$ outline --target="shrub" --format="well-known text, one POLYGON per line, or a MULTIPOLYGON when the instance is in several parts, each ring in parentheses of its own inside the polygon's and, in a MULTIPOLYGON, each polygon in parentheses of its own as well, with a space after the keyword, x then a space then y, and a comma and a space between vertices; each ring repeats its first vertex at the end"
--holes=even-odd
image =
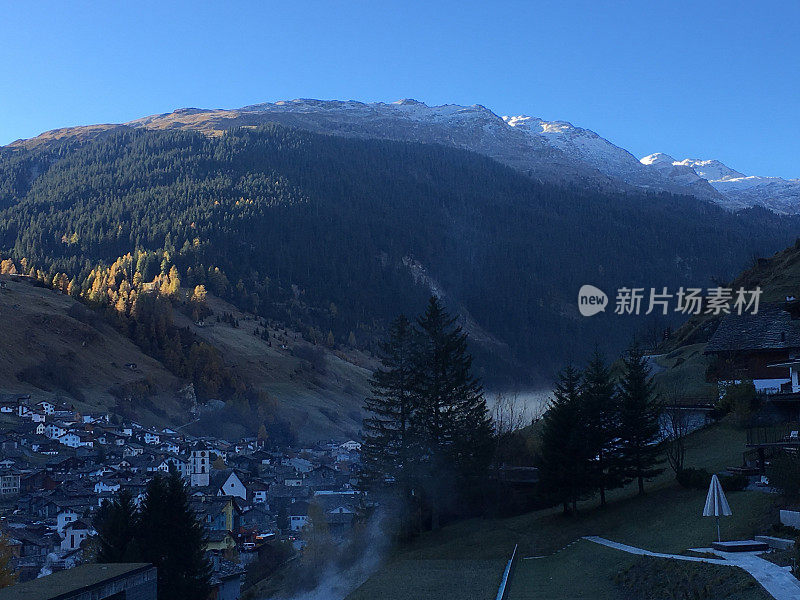
POLYGON ((749 477, 742 475, 722 475, 720 478, 720 483, 725 491, 741 491, 745 489, 749 483, 749 477))
POLYGON ((626 599, 647 600, 718 600, 749 597, 748 591, 758 589, 756 581, 743 571, 715 565, 669 561, 651 558, 641 558, 628 568, 620 571, 613 579, 626 599))
POLYGON ((677 473, 676 478, 679 484, 683 487, 689 489, 707 489, 710 483, 711 475, 705 469, 689 468, 685 468, 677 473))
MULTIPOLYGON (((692 489, 705 490, 709 487, 711 479, 711 474, 704 469, 691 468, 687 468, 680 471, 676 476, 678 482, 683 488, 692 489)), ((740 475, 722 475, 718 477, 724 490, 729 492, 742 490, 749 484, 749 480, 746 476, 740 475)))
POLYGON ((771 486, 779 491, 783 497, 789 500, 794 500, 800 497, 800 460, 796 455, 783 452, 776 455, 770 461, 767 471, 768 478, 771 486))

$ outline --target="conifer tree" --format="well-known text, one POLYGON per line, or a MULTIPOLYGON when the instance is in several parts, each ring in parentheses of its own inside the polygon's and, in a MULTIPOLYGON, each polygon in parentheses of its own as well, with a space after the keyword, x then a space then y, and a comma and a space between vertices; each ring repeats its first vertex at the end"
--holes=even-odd
POLYGON ((562 505, 565 515, 571 508, 574 513, 577 509, 577 503, 587 492, 591 486, 588 477, 588 456, 586 444, 586 434, 587 430, 582 421, 582 401, 580 391, 581 373, 572 366, 567 366, 558 375, 555 389, 543 419, 543 423, 539 463, 541 486, 551 495, 554 500, 562 505))
POLYGON ((586 431, 586 445, 588 457, 588 477, 599 491, 602 506, 606 505, 606 491, 621 486, 615 467, 615 462, 618 458, 619 405, 614 382, 603 357, 599 352, 595 352, 582 376, 581 389, 581 422, 586 431))
POLYGON ((134 537, 137 530, 137 510, 131 495, 127 490, 123 490, 112 502, 104 502, 95 518, 94 525, 98 535, 97 563, 106 563, 131 562, 136 561, 138 550, 134 541, 134 537))
POLYGON ((142 503, 136 540, 140 548, 141 560, 152 563, 158 570, 158 600, 182 600, 190 598, 206 598, 209 592, 210 566, 205 556, 206 540, 204 530, 189 505, 186 487, 176 470, 172 469, 169 475, 157 474, 148 483, 146 495, 142 503))
POLYGON ((376 370, 372 378, 372 394, 365 402, 366 417, 363 422, 364 438, 361 453, 363 467, 361 484, 364 489, 379 491, 386 487, 387 482, 395 482, 401 505, 401 513, 409 510, 414 483, 411 419, 414 407, 414 392, 417 364, 417 344, 420 336, 406 317, 401 315, 390 325, 389 338, 381 347, 381 367, 376 370))
POLYGON ((415 384, 416 406, 413 419, 416 435, 421 446, 419 455, 427 458, 423 474, 426 484, 426 493, 430 501, 432 529, 438 529, 442 502, 454 490, 446 488, 460 482, 462 490, 466 490, 465 481, 484 475, 491 459, 492 429, 480 383, 471 373, 472 357, 467 351, 467 336, 453 318, 448 315, 439 299, 434 296, 430 298, 426 311, 417 321, 423 337, 418 358, 417 379, 415 384))
POLYGON ((664 470, 656 467, 660 462, 660 450, 657 444, 660 438, 660 425, 661 407, 656 397, 647 362, 639 347, 634 344, 630 349, 624 359, 625 372, 620 384, 619 395, 620 401, 619 448, 620 454, 617 469, 619 476, 629 481, 637 480, 639 494, 644 495, 644 481, 653 478, 664 470))

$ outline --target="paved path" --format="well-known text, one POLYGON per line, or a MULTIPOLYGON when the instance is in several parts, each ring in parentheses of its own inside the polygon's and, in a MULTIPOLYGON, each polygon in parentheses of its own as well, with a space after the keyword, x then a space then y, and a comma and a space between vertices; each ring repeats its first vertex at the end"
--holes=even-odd
POLYGON ((662 558, 739 567, 745 570, 753 576, 775 600, 798 600, 800 596, 800 583, 791 573, 789 567, 781 567, 760 557, 754 552, 727 553, 707 548, 696 550, 700 552, 709 552, 725 558, 717 559, 651 552, 643 549, 616 542, 595 536, 585 536, 586 540, 632 554, 662 558))

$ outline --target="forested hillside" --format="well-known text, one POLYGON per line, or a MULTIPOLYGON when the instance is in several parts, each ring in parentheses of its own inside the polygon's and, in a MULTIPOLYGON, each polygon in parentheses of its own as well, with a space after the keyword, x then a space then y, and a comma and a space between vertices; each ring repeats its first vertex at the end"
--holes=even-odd
MULTIPOLYGON (((592 283, 610 292, 622 285, 650 286, 709 285, 712 277, 727 279, 755 257, 788 245, 800 231, 799 221, 756 209, 735 215, 694 198, 665 195, 612 194, 543 185, 483 156, 441 146, 332 137, 271 125, 208 137, 193 131, 122 131, 85 142, 67 140, 0 150, 0 253, 20 270, 32 271, 66 292, 100 304, 114 302, 129 334, 185 377, 193 341, 168 334, 161 343, 136 330, 143 316, 159 309, 142 302, 142 292, 156 290, 168 298, 178 283, 189 290, 200 285, 245 310, 301 330, 311 343, 374 349, 389 320, 401 312, 417 314, 432 290, 443 295, 451 311, 463 314, 474 338, 480 373, 491 382, 526 384, 549 377, 554 366, 584 357, 597 344, 610 351, 619 350, 646 321, 603 314, 588 319, 578 316, 575 297, 581 284, 592 283)), ((237 386, 221 370, 209 393, 220 395, 237 386)), ((213 349, 208 349, 205 363, 214 363, 213 349)), ((145 319, 151 332, 159 320, 145 319)))

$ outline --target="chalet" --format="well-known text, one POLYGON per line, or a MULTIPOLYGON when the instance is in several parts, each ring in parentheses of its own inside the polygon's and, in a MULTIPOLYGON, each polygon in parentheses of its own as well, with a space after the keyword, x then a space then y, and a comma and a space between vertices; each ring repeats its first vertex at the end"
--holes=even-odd
POLYGON ((44 412, 37 410, 30 410, 26 416, 31 419, 32 422, 37 423, 44 423, 46 420, 46 415, 44 412))
POLYGON ((144 451, 143 447, 135 443, 130 443, 126 444, 123 448, 123 457, 132 457, 141 456, 144 451))
POLYGON ((211 551, 226 552, 236 548, 236 542, 231 532, 222 530, 213 530, 208 533, 207 538, 206 550, 211 551))
POLYGON ((144 444, 159 444, 161 440, 161 436, 160 433, 152 431, 145 431, 143 436, 144 444))
POLYGON ((65 526, 63 532, 65 537, 61 544, 62 551, 71 551, 81 547, 82 542, 88 538, 90 534, 90 526, 80 519, 72 522, 65 526))
POLYGON ((54 421, 47 424, 45 428, 45 434, 48 438, 53 439, 57 439, 66 434, 68 430, 68 426, 63 423, 58 421, 54 421))
POLYGON ((724 394, 726 386, 744 381, 752 381, 757 392, 770 395, 785 392, 800 391, 796 379, 792 379, 791 364, 800 357, 800 321, 798 312, 794 307, 770 305, 763 305, 757 314, 728 314, 722 320, 706 346, 705 353, 714 359, 707 373, 708 380, 717 384, 720 397, 724 394))
POLYGON ((268 506, 264 504, 257 504, 242 512, 240 519, 241 527, 248 528, 254 528, 260 531, 274 526, 274 518, 270 511, 268 506))
POLYGON ((67 509, 58 513, 56 517, 57 529, 58 533, 62 533, 67 526, 71 523, 78 520, 79 516, 78 513, 71 509, 67 509))
POLYGON ((56 408, 55 404, 45 400, 43 400, 36 403, 35 407, 44 413, 44 414, 48 416, 53 414, 56 408))
POLYGON ((248 486, 249 498, 252 503, 257 504, 263 504, 267 502, 267 497, 269 486, 265 483, 258 481, 252 481, 248 486))
POLYGON ((291 504, 288 511, 289 527, 292 531, 298 531, 302 530, 308 522, 308 513, 309 503, 305 501, 299 501, 291 504))
POLYGON ((180 446, 177 442, 167 440, 167 441, 162 442, 158 449, 162 452, 172 454, 176 454, 180 453, 180 446))
POLYGON ((222 566, 215 562, 214 567, 214 573, 210 581, 211 592, 208 600, 238 600, 240 596, 241 588, 244 578, 245 571, 235 563, 228 561, 220 561, 226 563, 222 566))
POLYGON ((200 520, 209 531, 233 531, 240 526, 239 519, 240 521, 241 510, 233 497, 215 496, 201 496, 190 501, 191 506, 200 520))
POLYGON ((58 485, 58 481, 52 478, 50 474, 44 470, 40 470, 22 476, 20 483, 21 492, 27 493, 39 490, 54 490, 58 485))
POLYGON ((119 482, 115 482, 110 480, 101 480, 96 482, 93 489, 94 489, 95 494, 99 494, 111 492, 115 492, 119 490, 121 486, 119 482))
POLYGON ((212 469, 210 476, 210 485, 218 496, 234 496, 246 501, 247 499, 247 489, 239 476, 233 469, 212 469))
POLYGON ((0 496, 4 497, 15 496, 19 494, 21 486, 19 473, 8 471, 0 471, 0 496))
POLYGON ((57 438, 60 443, 71 448, 77 448, 82 446, 86 446, 90 447, 93 446, 93 441, 83 432, 67 432, 57 438))
POLYGON ((176 455, 169 455, 164 458, 161 461, 158 465, 157 470, 165 473, 169 473, 171 469, 175 469, 181 477, 188 478, 189 472, 189 462, 176 455))

